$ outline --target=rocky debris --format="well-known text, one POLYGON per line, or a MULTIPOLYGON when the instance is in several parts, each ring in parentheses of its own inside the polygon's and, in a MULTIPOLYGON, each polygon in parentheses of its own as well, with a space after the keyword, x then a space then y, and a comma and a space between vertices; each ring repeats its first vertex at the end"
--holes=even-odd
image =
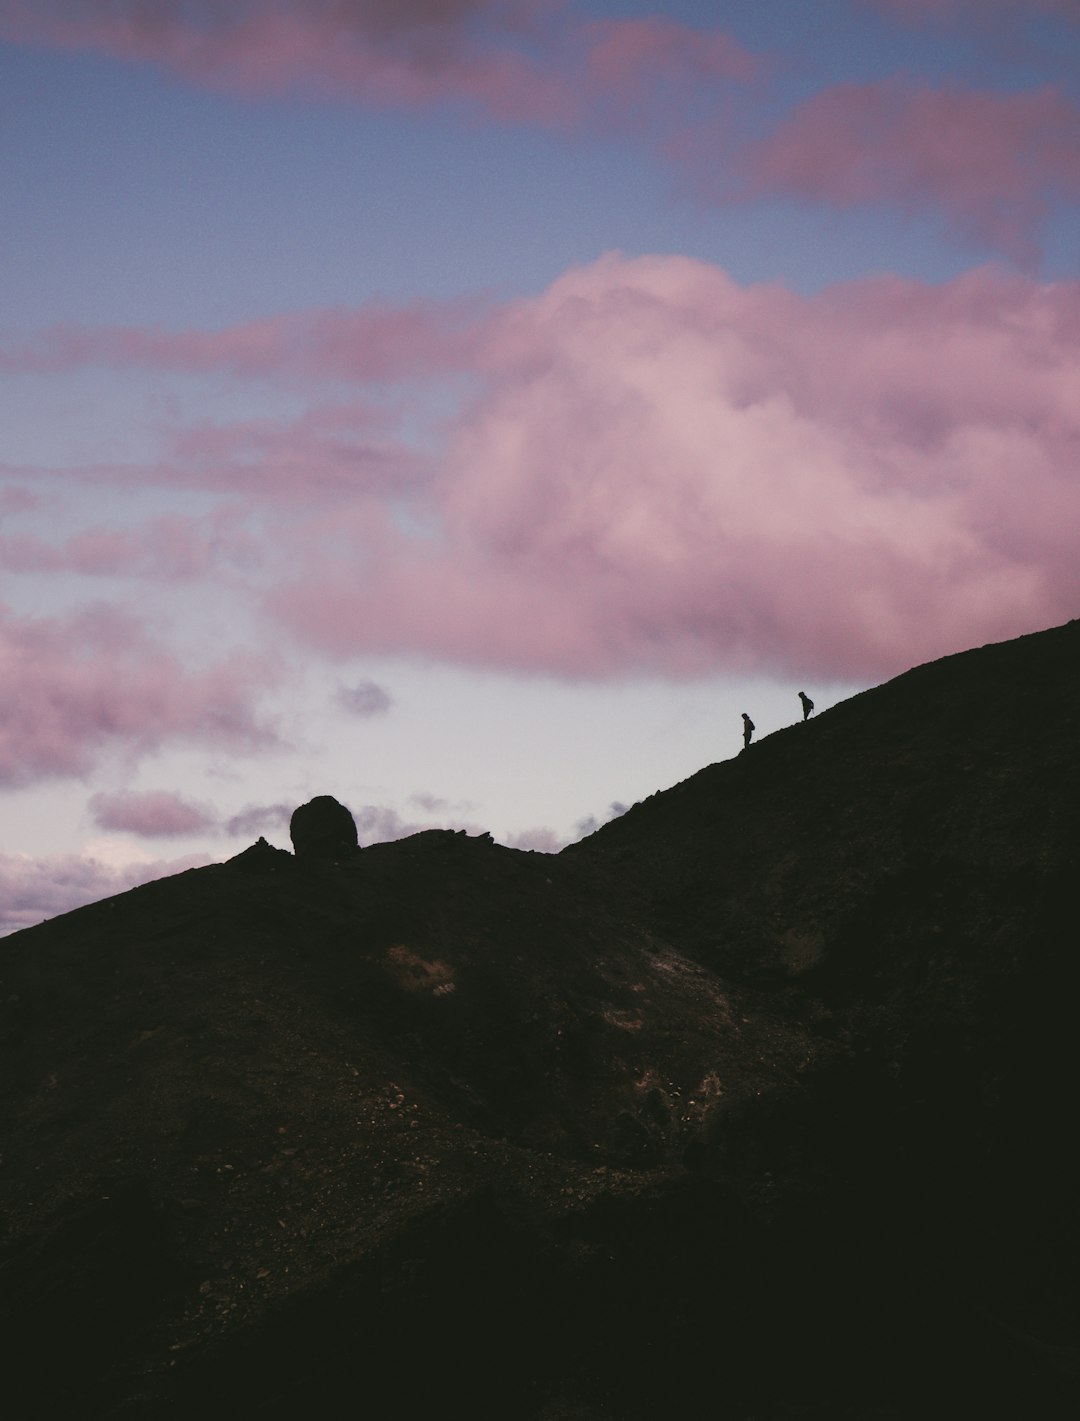
POLYGON ((289 829, 296 857, 305 861, 339 861, 355 854, 358 848, 357 828, 351 812, 331 795, 320 795, 298 807, 291 817, 289 829))
POLYGON ((456 1407, 475 1421, 643 1421, 724 1414, 725 1421, 894 1421, 1072 1415, 1077 1397, 1074 1112, 1075 892, 1080 794, 1071 714, 1079 693, 1080 623, 922 668, 658 795, 560 856, 515 852, 481 836, 436 831, 304 862, 261 841, 229 862, 176 875, 11 936, 0 947, 0 1101, 4 1114, 0 1330, 6 1344, 5 1403, 25 1421, 184 1421, 197 1414, 269 1420, 337 1413, 342 1395, 404 1421, 456 1407))

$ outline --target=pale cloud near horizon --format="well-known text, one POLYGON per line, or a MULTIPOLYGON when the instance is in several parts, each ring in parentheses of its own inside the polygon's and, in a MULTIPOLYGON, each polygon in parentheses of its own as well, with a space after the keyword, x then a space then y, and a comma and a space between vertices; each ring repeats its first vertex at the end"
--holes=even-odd
POLYGON ((35 858, 26 855, 0 853, 0 936, 37 924, 46 919, 59 916, 85 904, 107 898, 153 880, 210 863, 210 857, 202 853, 166 860, 135 860, 120 864, 109 863, 89 855, 70 854, 35 858))
MULTIPOLYGON (((101 901, 158 879, 209 865, 216 860, 206 853, 187 854, 168 859, 148 857, 119 842, 103 842, 97 847, 90 845, 85 852, 36 857, 23 854, 0 853, 0 938, 90 903, 101 901)), ((472 834, 480 832, 476 825, 411 823, 392 810, 366 806, 356 814, 362 845, 402 838, 431 827, 464 828, 472 834)), ((566 842, 546 828, 522 831, 507 838, 507 846, 527 851, 556 853, 566 842)), ((288 823, 288 812, 283 805, 263 810, 257 826, 267 829, 280 826, 282 809, 288 823)))

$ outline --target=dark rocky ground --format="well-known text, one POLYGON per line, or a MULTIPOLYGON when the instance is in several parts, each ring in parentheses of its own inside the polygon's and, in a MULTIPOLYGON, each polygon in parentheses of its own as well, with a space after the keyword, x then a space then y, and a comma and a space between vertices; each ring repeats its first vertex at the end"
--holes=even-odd
POLYGON ((652 798, 556 857, 438 831, 312 864, 260 843, 226 864, 180 874, 17 934, 0 945, 4 1111, 2 1316, 7 1414, 18 1418, 425 1417, 451 1412, 486 1421, 898 1421, 915 1418, 1072 1416, 1076 1406, 1075 1029, 1078 937, 1080 623, 931 664, 780 733, 652 798))

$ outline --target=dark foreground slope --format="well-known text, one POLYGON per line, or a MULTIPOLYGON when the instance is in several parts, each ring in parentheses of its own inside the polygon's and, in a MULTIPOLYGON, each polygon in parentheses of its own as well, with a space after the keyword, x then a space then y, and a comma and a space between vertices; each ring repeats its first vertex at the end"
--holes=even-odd
POLYGON ((648 1421, 699 1416, 761 1421, 1071 1414, 1075 1376, 1071 1210, 1078 790, 1074 732, 1080 624, 927 666, 702 772, 555 858, 437 831, 313 868, 261 843, 229 863, 150 885, 9 938, 0 948, 0 1000, 4 1005, 3 1330, 16 1417, 425 1417, 445 1411, 502 1421, 648 1421))

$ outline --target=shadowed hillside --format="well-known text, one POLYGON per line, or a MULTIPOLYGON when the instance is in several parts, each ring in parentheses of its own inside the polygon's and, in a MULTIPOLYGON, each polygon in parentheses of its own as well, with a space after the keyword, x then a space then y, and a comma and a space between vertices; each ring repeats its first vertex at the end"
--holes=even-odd
POLYGON ((11 937, 2 944, 4 1327, 19 1417, 323 1416, 426 1417, 446 1410, 499 1421, 645 1421, 699 1416, 761 1421, 1068 1414, 1075 1399, 1075 1177, 1070 1170, 1080 789, 1074 723, 1080 688, 1080 623, 921 667, 660 793, 557 857, 524 853, 439 830, 312 865, 260 842, 230 862, 154 883, 11 937))

